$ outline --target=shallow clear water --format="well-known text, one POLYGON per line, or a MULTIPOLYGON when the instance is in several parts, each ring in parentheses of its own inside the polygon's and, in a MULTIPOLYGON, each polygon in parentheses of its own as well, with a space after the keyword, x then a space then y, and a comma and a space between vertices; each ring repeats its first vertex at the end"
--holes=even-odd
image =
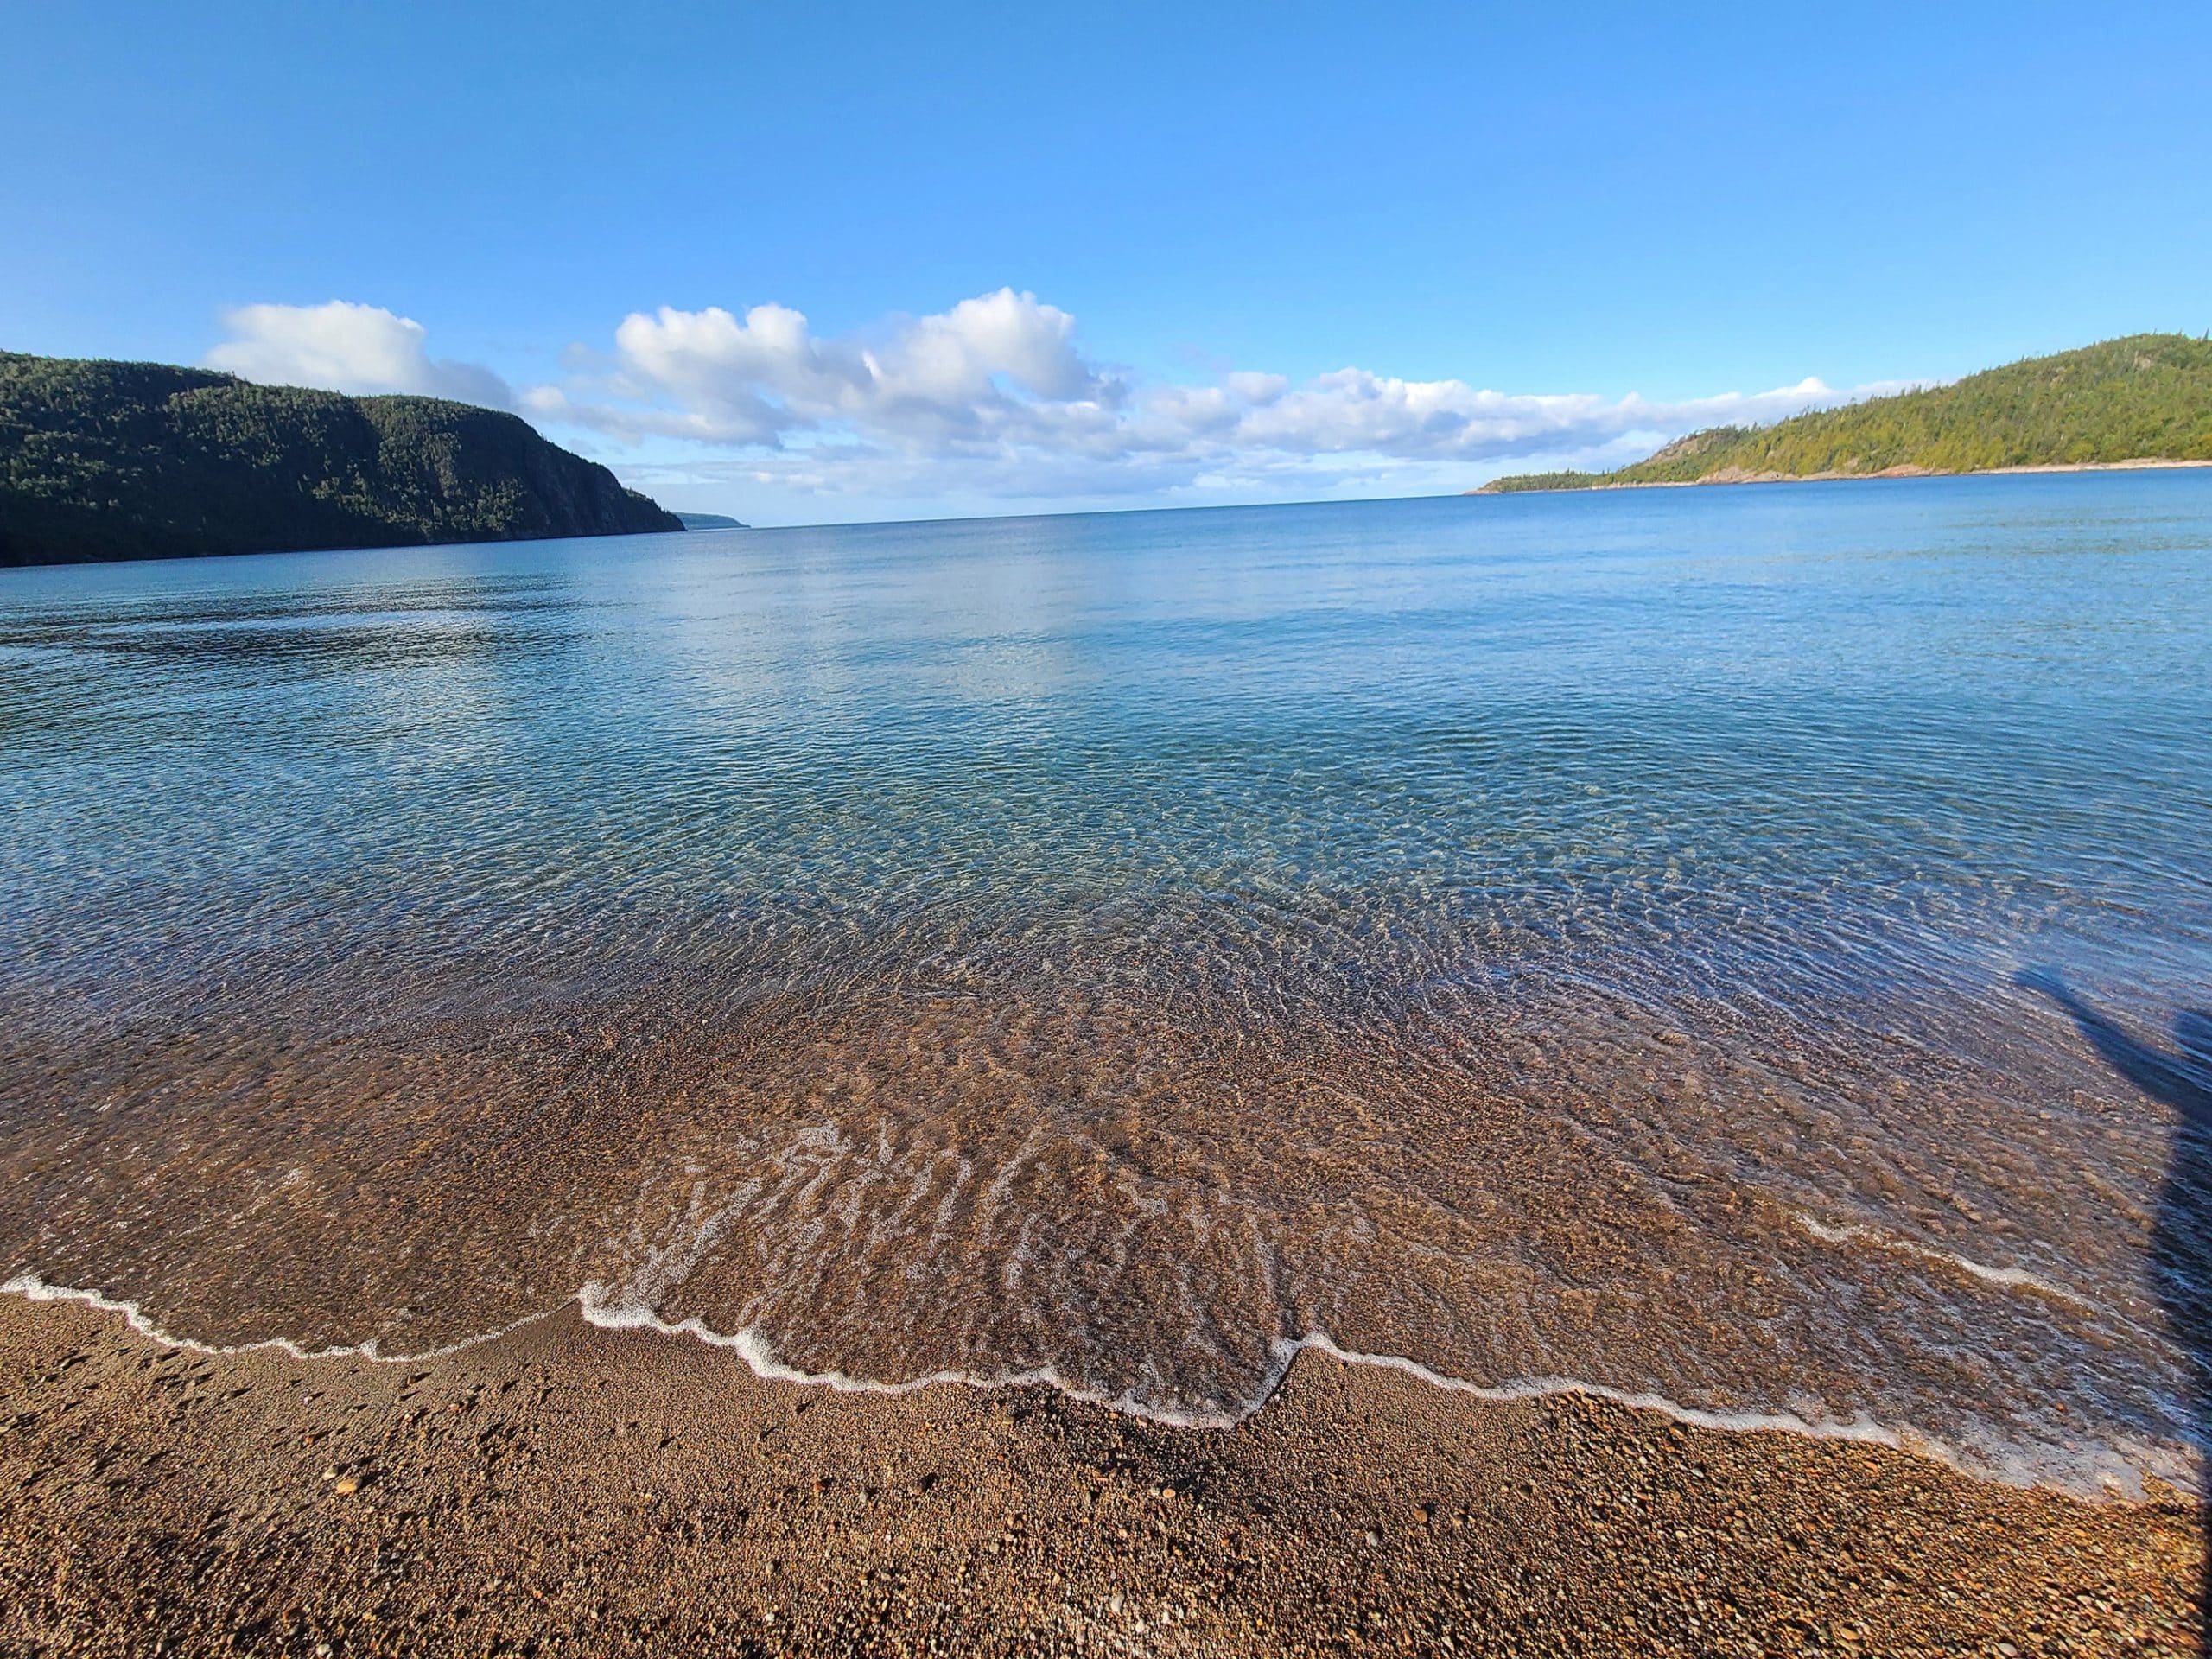
POLYGON ((2209 1071, 2190 1046, 2212 973, 2212 474, 2061 476, 1469 499, 738 533, 0 573, 0 1274, 103 1290, 185 1336, 422 1350, 582 1295, 599 1318, 689 1321, 802 1370, 880 1380, 1039 1371, 1141 1411, 1222 1421, 1260 1402, 1305 1337, 1493 1388, 1578 1381, 1741 1419, 1767 1413, 1898 1433, 1987 1471, 2071 1483, 2190 1474, 2192 1309, 2212 1270, 2200 1205, 2209 1071))

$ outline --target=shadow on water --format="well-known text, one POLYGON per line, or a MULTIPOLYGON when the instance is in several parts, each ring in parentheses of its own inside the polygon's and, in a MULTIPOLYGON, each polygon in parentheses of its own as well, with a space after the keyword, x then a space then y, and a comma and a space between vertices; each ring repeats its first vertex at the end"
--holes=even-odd
POLYGON ((2172 1052, 2145 1044, 2076 996, 2053 971, 2038 969, 2019 975, 2018 983, 2050 999, 2071 1018, 2084 1038, 2112 1068, 2143 1094, 2179 1113, 2173 1150, 2158 1204, 2152 1254, 2159 1296, 2188 1369, 2191 1428, 2207 1462, 2200 1474, 2206 1556, 2198 1588, 2198 1610, 2208 1651, 2212 1651, 2212 1015, 2202 1010, 2183 1011, 2174 1018, 2172 1052))

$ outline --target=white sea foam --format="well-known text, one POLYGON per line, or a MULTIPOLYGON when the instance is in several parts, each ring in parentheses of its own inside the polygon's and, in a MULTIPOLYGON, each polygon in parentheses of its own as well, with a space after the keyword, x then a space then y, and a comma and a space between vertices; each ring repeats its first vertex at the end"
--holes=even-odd
MULTIPOLYGON (((855 1394, 900 1395, 948 1383, 988 1390, 1046 1386, 1067 1397, 1163 1426, 1193 1430, 1228 1430, 1262 1409, 1280 1389, 1300 1353, 1311 1349, 1345 1364, 1397 1370, 1440 1390, 1503 1404, 1578 1395, 1659 1414, 1688 1426, 1730 1433, 1769 1432, 1878 1446, 1927 1458, 1972 1477, 2017 1486, 2045 1486, 2096 1499, 2139 1497, 2146 1473, 2188 1491, 2196 1471, 2160 1447, 2069 1446, 2064 1466, 2024 1446, 1991 1440, 1961 1446, 1905 1424, 1882 1423, 1862 1412, 1847 1420, 1808 1411, 1719 1410, 1688 1405, 1656 1392, 1630 1390, 1573 1377, 1521 1377, 1485 1384, 1440 1372, 1408 1357, 1345 1348, 1321 1332, 1274 1340, 1267 1374, 1251 1397, 1224 1410, 1166 1408, 1128 1392, 1114 1396, 1073 1382, 1051 1365, 986 1374, 950 1368, 892 1382, 831 1370, 808 1370, 785 1362, 757 1328, 718 1332, 696 1317, 672 1322, 642 1303, 615 1300, 606 1287, 592 1282, 573 1299, 583 1319, 596 1328, 687 1337, 735 1354, 760 1379, 855 1394)), ((121 1317, 137 1332, 178 1350, 213 1355, 276 1351, 307 1362, 353 1357, 383 1364, 438 1358, 489 1343, 556 1314, 558 1308, 537 1312, 495 1330, 407 1354, 385 1351, 375 1341, 310 1350, 282 1337, 226 1344, 211 1344, 170 1332, 147 1316, 137 1304, 88 1289, 53 1285, 34 1273, 0 1282, 0 1292, 41 1302, 73 1300, 121 1317)))
POLYGON ((148 1316, 137 1302, 109 1297, 97 1289, 54 1285, 35 1274, 22 1274, 0 1283, 0 1294, 15 1294, 34 1302, 75 1301, 123 1318, 131 1329, 165 1345, 182 1351, 213 1356, 275 1351, 307 1362, 353 1357, 378 1363, 402 1363, 442 1357, 491 1342, 549 1317, 552 1310, 529 1314, 499 1329, 463 1337, 452 1343, 407 1352, 385 1352, 373 1337, 364 1343, 309 1349, 281 1336, 229 1344, 207 1343, 169 1331, 148 1316))
POLYGON ((2032 1290, 2092 1312, 2101 1311, 2094 1300, 2031 1271, 2016 1268, 1994 1268, 1957 1253, 1919 1243, 1861 1224, 1829 1225, 1804 1211, 1793 1211, 1793 1217, 1805 1231, 1822 1242, 1834 1244, 1859 1243, 1889 1252, 1953 1266, 1981 1281, 2003 1287, 2032 1290))
POLYGON ((1273 1341, 1268 1370, 1251 1397, 1224 1410, 1166 1408, 1128 1393, 1115 1395, 1077 1384, 1050 1366, 987 1374, 950 1369, 892 1382, 834 1370, 810 1371, 791 1365, 753 1327, 720 1333, 696 1317, 672 1323, 643 1305, 607 1300, 604 1287, 590 1286, 577 1299, 585 1320, 607 1330, 647 1330, 690 1338, 734 1351, 761 1378, 860 1394, 902 1395, 943 1383, 989 1389, 1042 1384, 1073 1399, 1167 1427, 1207 1430, 1230 1429, 1263 1408, 1281 1386, 1299 1353, 1312 1349, 1345 1364, 1399 1370, 1433 1388, 1501 1404, 1579 1395, 1657 1414, 1691 1427, 1731 1433, 1770 1432, 1878 1446, 1926 1458, 1969 1476, 2018 1486, 2044 1486, 2094 1498, 2139 1498, 2146 1473, 2186 1489, 2193 1471, 2160 1448, 2145 1446, 2068 1448, 2063 1466, 2024 1446, 1993 1438, 1958 1446, 1908 1424, 1883 1423, 1861 1412, 1848 1420, 1807 1410, 1713 1409, 1684 1404, 1656 1392, 1630 1390, 1573 1377, 1521 1377, 1485 1384, 1440 1372, 1407 1357, 1345 1348, 1320 1331, 1273 1341))
POLYGON ((1264 1402, 1281 1379, 1274 1371, 1264 1394, 1247 1406, 1228 1412, 1194 1412, 1160 1408, 1129 1393, 1112 1396, 1072 1382, 1051 1366, 983 1374, 950 1368, 898 1381, 878 1380, 836 1370, 806 1370, 783 1361, 766 1338, 749 1325, 728 1332, 717 1332, 696 1317, 671 1322, 643 1303, 612 1300, 605 1287, 588 1284, 576 1300, 582 1316, 593 1325, 606 1330, 651 1330, 665 1335, 688 1337, 736 1353, 760 1378, 861 1394, 902 1395, 938 1384, 957 1384, 987 1389, 1042 1384, 1071 1398, 1176 1428, 1215 1429, 1233 1427, 1264 1402))

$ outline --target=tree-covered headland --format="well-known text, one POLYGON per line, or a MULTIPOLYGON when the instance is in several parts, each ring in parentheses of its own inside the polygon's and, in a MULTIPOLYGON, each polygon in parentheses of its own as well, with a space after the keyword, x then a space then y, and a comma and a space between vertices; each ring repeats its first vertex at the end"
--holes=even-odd
POLYGON ((77 360, 0 353, 0 566, 349 547, 367 547, 682 530, 681 522, 601 467, 552 444, 514 415, 421 396, 359 397, 248 383, 223 373, 160 365, 77 360))
POLYGON ((1950 384, 1806 413, 1761 428, 1711 428, 1672 442, 1646 460, 1611 472, 1556 472, 1503 477, 1483 487, 1491 493, 1656 484, 1980 472, 2018 467, 2107 465, 2139 461, 2212 461, 2212 340, 2177 334, 2139 334, 1993 369, 1950 384))

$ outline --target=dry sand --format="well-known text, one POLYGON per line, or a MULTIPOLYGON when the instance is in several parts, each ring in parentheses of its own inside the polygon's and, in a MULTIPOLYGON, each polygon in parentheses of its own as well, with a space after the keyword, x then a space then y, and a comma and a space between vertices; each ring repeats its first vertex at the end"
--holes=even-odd
POLYGON ((1723 1433, 1581 1397, 1501 1406, 1440 1391, 1404 1375, 1306 1354, 1271 1404, 1234 1431, 1166 1429, 1032 1389, 990 1392, 948 1384, 891 1397, 760 1381, 734 1356, 683 1338, 594 1330, 571 1310, 447 1357, 407 1364, 175 1350, 91 1307, 0 1298, 0 1645, 11 1653, 1266 1654, 1270 1653, 2196 1653, 2198 1516, 2181 1501, 2100 1504, 1977 1482, 1910 1454, 1771 1433, 1723 1433))

